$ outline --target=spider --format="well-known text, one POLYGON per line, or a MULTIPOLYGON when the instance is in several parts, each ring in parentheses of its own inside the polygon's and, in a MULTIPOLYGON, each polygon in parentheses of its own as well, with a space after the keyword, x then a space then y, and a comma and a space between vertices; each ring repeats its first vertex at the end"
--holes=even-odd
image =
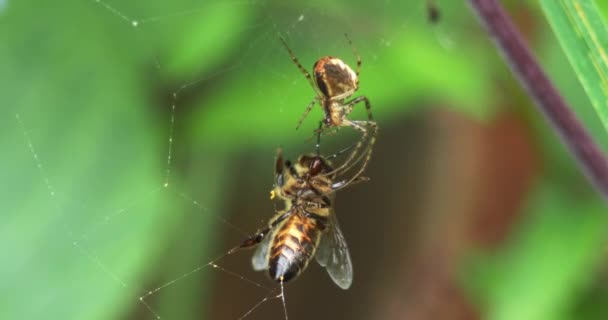
POLYGON ((313 67, 314 78, 301 64, 286 42, 284 38, 280 37, 281 42, 287 50, 293 62, 304 75, 317 94, 305 110, 295 129, 298 129, 313 107, 318 101, 324 112, 324 117, 319 123, 316 148, 319 155, 320 139, 323 130, 327 128, 351 127, 362 133, 362 137, 354 148, 348 159, 333 171, 340 171, 357 163, 364 158, 363 163, 356 174, 352 176, 352 182, 363 173, 371 158, 372 149, 376 139, 378 127, 372 116, 371 105, 368 98, 362 95, 347 101, 359 88, 359 74, 362 62, 361 58, 352 44, 351 39, 345 36, 357 60, 356 72, 339 58, 328 56, 323 57, 317 60, 313 67), (353 106, 364 101, 368 120, 350 120, 346 117, 353 111, 353 106), (369 136, 369 141, 365 151, 360 149, 369 136), (357 158, 357 154, 362 151, 361 155, 357 158))

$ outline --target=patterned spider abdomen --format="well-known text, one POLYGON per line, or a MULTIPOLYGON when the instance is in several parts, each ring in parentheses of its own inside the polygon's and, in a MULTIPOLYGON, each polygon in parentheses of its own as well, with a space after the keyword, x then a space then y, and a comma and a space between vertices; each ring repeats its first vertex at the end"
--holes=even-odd
POLYGON ((358 88, 358 76, 349 66, 340 59, 331 56, 327 56, 318 60, 313 67, 314 77, 315 83, 319 90, 327 99, 336 100, 344 99, 353 94, 358 88))

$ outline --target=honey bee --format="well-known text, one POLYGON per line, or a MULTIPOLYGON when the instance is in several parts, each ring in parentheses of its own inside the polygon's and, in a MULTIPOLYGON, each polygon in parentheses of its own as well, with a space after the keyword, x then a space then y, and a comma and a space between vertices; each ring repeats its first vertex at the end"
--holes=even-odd
POLYGON ((362 61, 347 35, 348 41, 357 59, 356 72, 342 60, 332 56, 326 56, 317 60, 313 66, 313 77, 301 64, 284 39, 280 37, 281 42, 288 52, 293 62, 304 75, 317 94, 305 110, 295 129, 299 128, 302 123, 317 102, 321 105, 324 112, 324 118, 319 123, 319 128, 317 132, 317 154, 319 154, 320 138, 324 128, 336 128, 349 126, 361 132, 362 136, 349 157, 336 171, 346 168, 362 159, 365 159, 358 172, 352 176, 353 181, 363 173, 371 158, 372 149, 376 139, 378 127, 372 116, 370 100, 362 95, 347 101, 359 88, 359 77, 362 61), (361 102, 365 103, 368 120, 350 120, 346 117, 352 112, 355 105, 361 102), (370 138, 366 150, 361 151, 367 156, 356 158, 369 135, 370 138))
MULTIPOLYGON (((353 271, 351 259, 345 239, 340 229, 333 207, 334 191, 344 186, 349 180, 334 182, 336 175, 327 158, 316 155, 301 155, 294 166, 290 161, 283 162, 282 154, 279 149, 275 166, 275 185, 271 193, 271 199, 277 197, 285 201, 285 209, 277 213, 270 221, 266 228, 243 242, 240 248, 258 246, 252 258, 253 268, 257 271, 267 270, 270 278, 282 284, 295 278, 303 272, 314 256, 317 262, 327 270, 334 283, 343 289, 348 289, 352 283, 353 271)), ((364 177, 357 181, 365 181, 364 177)))

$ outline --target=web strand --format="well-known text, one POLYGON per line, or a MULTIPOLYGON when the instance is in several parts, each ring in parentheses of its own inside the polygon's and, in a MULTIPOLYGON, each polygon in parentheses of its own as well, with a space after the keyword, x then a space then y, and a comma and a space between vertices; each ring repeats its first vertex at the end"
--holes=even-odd
POLYGON ((50 198, 53 198, 55 195, 55 191, 46 173, 39 156, 34 146, 27 130, 23 122, 19 113, 16 113, 15 117, 25 139, 26 144, 32 157, 39 172, 42 177, 50 198))
POLYGON ((280 280, 280 285, 281 293, 280 295, 282 303, 284 314, 285 320, 288 320, 288 316, 286 304, 285 298, 285 294, 283 277, 282 276, 280 280))
POLYGON ((279 294, 280 295, 270 296, 273 295, 276 291, 277 290, 273 290, 270 294, 266 296, 261 300, 259 301, 240 317, 236 320, 242 320, 246 318, 259 308, 259 307, 265 303, 270 300, 277 299, 279 299, 281 295, 279 294))
POLYGON ((122 287, 126 289, 127 285, 118 275, 113 272, 101 261, 96 253, 92 251, 81 245, 78 241, 75 241, 71 244, 85 256, 97 267, 104 273, 107 275, 122 287))
MULTIPOLYGON (((95 234, 110 224, 119 216, 126 214, 138 204, 157 194, 165 188, 157 187, 114 211, 106 215, 86 231, 76 237, 69 225, 65 226, 67 235, 71 238, 77 238, 71 242, 73 248, 82 256, 99 270, 122 288, 127 288, 131 287, 115 272, 104 262, 94 250, 84 244, 95 234)), ((270 293, 277 290, 261 284, 233 271, 219 265, 219 261, 234 252, 238 252, 235 247, 212 260, 154 289, 150 290, 138 297, 139 302, 157 319, 161 319, 161 315, 156 312, 152 306, 146 299, 156 294, 162 290, 180 281, 184 280, 190 276, 205 269, 216 270, 255 287, 270 293)), ((43 163, 25 126, 20 114, 15 114, 15 118, 23 135, 25 143, 46 187, 48 196, 53 199, 56 193, 50 180, 46 174, 43 163)), ((198 209, 208 214, 208 209, 196 200, 182 192, 174 193, 198 209)), ((266 302, 280 296, 271 297, 267 295, 259 301, 239 319, 244 319, 266 302)), ((245 237, 247 233, 219 215, 210 215, 245 237)))
POLYGON ((109 214, 104 216, 102 219, 92 226, 89 230, 82 233, 80 237, 81 239, 85 240, 96 233, 105 226, 111 224, 117 217, 125 214, 132 208, 151 197, 151 196, 159 193, 162 189, 158 187, 148 192, 142 197, 135 197, 137 199, 130 202, 109 214))
MULTIPOLYGON (((149 291, 138 299, 157 319, 161 319, 161 317, 151 306, 146 300, 148 298, 156 294, 162 290, 195 274, 207 268, 211 268, 217 270, 237 279, 244 282, 271 293, 276 290, 265 286, 259 283, 249 279, 235 272, 218 265, 218 262, 227 256, 238 250, 238 246, 227 251, 223 254, 208 262, 195 268, 168 282, 156 288, 149 291)), ((251 314, 250 313, 266 301, 268 300, 268 296, 267 296, 259 302, 251 309, 245 315, 251 314)), ((242 319, 246 316, 243 316, 238 319, 242 319)))
MULTIPOLYGON (((46 175, 45 170, 39 155, 19 113, 16 113, 15 117, 25 139, 25 142, 30 152, 30 154, 45 184, 50 199, 54 200, 56 193, 47 174, 46 175)), ((73 240, 72 245, 76 250, 78 252, 105 274, 112 279, 122 287, 126 288, 127 284, 115 273, 110 270, 99 258, 97 254, 92 250, 87 248, 81 244, 78 240, 73 240)), ((74 237, 74 233, 69 225, 64 225, 66 234, 73 239, 74 237)), ((58 212, 62 211, 55 201, 52 202, 56 205, 54 207, 58 212)), ((116 214, 122 213, 125 210, 119 210, 116 214)), ((80 237, 84 239, 86 236, 80 237)))
POLYGON ((169 182, 171 171, 172 152, 173 148, 173 140, 175 121, 175 116, 177 100, 177 96, 178 92, 174 92, 173 95, 173 102, 171 107, 171 111, 169 128, 168 149, 166 166, 166 170, 164 186, 166 189, 169 185, 169 182))
POLYGON ((121 11, 108 4, 109 3, 99 0, 92 0, 97 3, 101 6, 106 10, 110 12, 114 15, 125 21, 131 25, 131 26, 136 27, 139 25, 138 21, 132 19, 121 11))
MULTIPOLYGON (((218 215, 213 215, 213 216, 227 226, 236 231, 242 236, 245 237, 249 236, 249 233, 245 232, 242 228, 238 227, 224 218, 218 215)), ((208 211, 208 209, 202 205, 199 201, 193 199, 193 198, 182 192, 179 192, 178 195, 184 199, 185 199, 198 208, 203 211, 208 211)))

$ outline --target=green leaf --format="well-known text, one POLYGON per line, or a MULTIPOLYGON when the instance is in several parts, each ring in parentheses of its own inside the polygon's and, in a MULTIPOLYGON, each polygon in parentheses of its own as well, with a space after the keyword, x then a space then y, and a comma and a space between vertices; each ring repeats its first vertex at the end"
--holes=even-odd
POLYGON ((579 80, 585 90, 606 130, 608 129, 608 30, 602 15, 594 1, 562 0, 542 0, 542 6, 551 26, 576 73, 579 80))

